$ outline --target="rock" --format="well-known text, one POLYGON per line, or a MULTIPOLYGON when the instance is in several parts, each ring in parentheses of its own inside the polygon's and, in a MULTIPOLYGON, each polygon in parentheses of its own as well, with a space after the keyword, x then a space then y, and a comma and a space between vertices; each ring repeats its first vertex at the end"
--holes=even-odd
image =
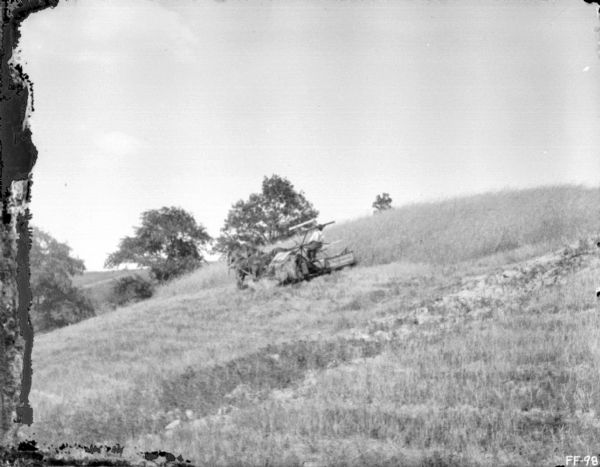
POLYGON ((181 420, 178 419, 171 422, 167 425, 165 426, 165 430, 169 431, 174 429, 176 428, 181 424, 181 420))

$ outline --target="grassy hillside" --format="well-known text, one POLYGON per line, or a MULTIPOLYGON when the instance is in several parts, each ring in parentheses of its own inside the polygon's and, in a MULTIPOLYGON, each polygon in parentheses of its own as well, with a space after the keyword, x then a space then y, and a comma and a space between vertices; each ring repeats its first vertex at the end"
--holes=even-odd
POLYGON ((575 248, 563 248, 562 240, 587 236, 595 221, 583 217, 584 206, 592 207, 599 191, 565 187, 496 194, 425 205, 420 216, 415 206, 337 226, 336 238, 363 239, 355 247, 362 260, 362 266, 289 287, 260 283, 240 292, 223 264, 216 263, 162 287, 154 298, 35 338, 32 400, 36 421, 27 431, 43 442, 121 442, 129 453, 163 448, 202 465, 507 465, 556 465, 564 462, 564 453, 593 453, 600 433, 600 352, 597 345, 600 315, 593 291, 600 281, 600 256, 591 241, 579 242, 575 248), (393 249, 380 238, 400 239, 408 230, 425 238, 436 224, 429 216, 451 203, 462 207, 460 221, 446 216, 444 236, 439 228, 435 238, 454 243, 413 243, 411 249, 393 249), (483 237, 511 225, 521 242, 506 250, 477 248, 478 229, 483 237), (494 197, 523 210, 519 214, 489 215, 494 197), (545 210, 544 190, 556 195, 554 221, 545 210), (392 227, 402 217, 407 222, 409 213, 414 221, 410 226, 392 227), (542 232, 541 225, 559 226, 542 232), (549 246, 562 244, 553 254, 549 246), (580 216, 582 225, 571 225, 580 216))
POLYGON ((200 290, 210 289, 229 285, 235 281, 233 274, 228 268, 224 262, 212 262, 191 273, 174 280, 162 286, 157 289, 156 296, 161 297, 178 296, 197 292, 200 290))
POLYGON ((376 215, 332 226, 326 230, 326 238, 341 240, 355 251, 362 265, 384 264, 395 261, 425 262, 439 264, 448 264, 513 250, 524 246, 539 245, 541 251, 559 246, 565 242, 600 232, 600 188, 591 189, 574 186, 551 186, 517 191, 504 191, 428 203, 415 204, 395 209, 376 215))

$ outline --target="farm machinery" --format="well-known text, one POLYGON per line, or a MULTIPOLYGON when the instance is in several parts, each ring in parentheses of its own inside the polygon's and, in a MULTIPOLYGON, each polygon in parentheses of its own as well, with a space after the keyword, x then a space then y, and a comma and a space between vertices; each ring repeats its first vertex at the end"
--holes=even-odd
POLYGON ((244 283, 246 276, 256 280, 266 277, 274 279, 281 285, 303 281, 354 265, 356 261, 354 254, 346 248, 339 253, 330 256, 327 251, 332 245, 339 242, 325 243, 322 239, 322 231, 326 226, 334 223, 334 221, 319 225, 314 219, 289 228, 289 234, 283 239, 268 245, 258 246, 242 245, 228 255, 228 266, 235 271, 238 288, 245 288, 244 283))

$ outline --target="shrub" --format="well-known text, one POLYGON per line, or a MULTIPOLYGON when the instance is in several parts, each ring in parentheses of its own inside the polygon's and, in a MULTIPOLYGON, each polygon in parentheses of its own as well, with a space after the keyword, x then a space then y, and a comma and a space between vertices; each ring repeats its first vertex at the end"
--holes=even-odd
POLYGON ((112 293, 111 302, 116 306, 121 306, 126 304, 140 301, 152 297, 154 290, 154 284, 150 280, 146 279, 136 273, 135 275, 127 276, 121 278, 116 281, 112 289, 112 293))

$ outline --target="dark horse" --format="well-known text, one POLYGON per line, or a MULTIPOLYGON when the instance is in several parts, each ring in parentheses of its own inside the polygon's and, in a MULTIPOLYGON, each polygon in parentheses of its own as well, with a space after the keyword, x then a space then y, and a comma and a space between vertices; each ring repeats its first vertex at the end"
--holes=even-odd
POLYGON ((236 282, 239 289, 244 288, 244 281, 247 276, 251 276, 255 280, 261 277, 266 271, 270 260, 270 256, 264 253, 257 248, 249 245, 242 245, 230 251, 227 256, 227 260, 229 268, 234 269, 236 276, 236 282))

